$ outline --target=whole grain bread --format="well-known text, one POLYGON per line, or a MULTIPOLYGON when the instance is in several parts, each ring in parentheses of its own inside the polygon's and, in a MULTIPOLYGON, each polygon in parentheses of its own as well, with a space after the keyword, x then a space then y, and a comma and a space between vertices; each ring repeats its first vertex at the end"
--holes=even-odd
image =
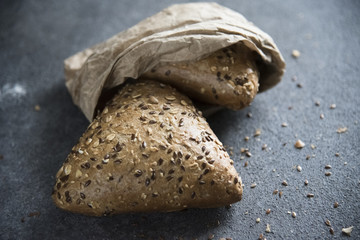
POLYGON ((242 187, 241 180, 228 154, 199 111, 195 109, 190 99, 173 88, 164 84, 148 80, 125 86, 120 90, 93 121, 68 156, 56 176, 56 182, 52 196, 55 203, 59 208, 78 213, 98 216, 131 212, 174 211, 190 208, 207 208, 224 206, 239 201, 242 195, 242 187))
POLYGON ((237 45, 222 49, 215 52, 205 58, 195 62, 191 62, 168 64, 162 64, 143 75, 142 77, 157 80, 169 84, 173 86, 187 95, 192 98, 202 102, 226 107, 235 110, 241 109, 247 106, 251 103, 258 91, 259 83, 258 84, 259 72, 256 63, 258 55, 244 44, 237 45))

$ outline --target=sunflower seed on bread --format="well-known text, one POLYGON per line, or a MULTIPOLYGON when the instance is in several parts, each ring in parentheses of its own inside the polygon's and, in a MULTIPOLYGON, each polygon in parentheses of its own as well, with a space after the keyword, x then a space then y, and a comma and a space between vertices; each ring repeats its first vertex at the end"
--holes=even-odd
POLYGON ((190 208, 208 208, 224 206, 241 200, 242 192, 241 180, 236 171, 228 154, 205 120, 192 104, 191 100, 171 87, 160 83, 148 80, 123 87, 112 99, 90 125, 73 149, 56 175, 56 182, 52 196, 55 203, 59 208, 73 212, 89 215, 99 216, 131 212, 174 211, 190 208))

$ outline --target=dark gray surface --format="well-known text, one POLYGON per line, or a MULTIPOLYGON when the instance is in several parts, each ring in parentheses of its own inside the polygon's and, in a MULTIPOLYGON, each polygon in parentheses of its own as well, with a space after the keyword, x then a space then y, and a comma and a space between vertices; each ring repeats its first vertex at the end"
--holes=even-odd
POLYGON ((359 157, 360 133, 359 129, 360 53, 360 1, 218 1, 222 4, 240 12, 272 36, 286 59, 287 71, 281 83, 273 89, 256 97, 252 106, 240 112, 223 111, 208 119, 215 132, 223 143, 234 148, 233 158, 245 184, 243 200, 228 209, 189 210, 175 213, 139 214, 99 218, 83 216, 65 212, 56 208, 50 197, 55 175, 70 150, 89 123, 72 101, 64 85, 63 60, 74 53, 105 39, 170 5, 171 1, 96 1, 0 1, 0 154, 4 156, 0 161, 0 239, 161 239, 207 239, 209 234, 214 234, 216 239, 227 236, 236 239, 257 239, 261 233, 268 239, 348 239, 341 232, 341 228, 355 226, 350 239, 360 239, 360 178, 359 157), (253 156, 240 161, 240 147, 248 147, 253 156), (307 144, 303 150, 295 149, 293 145, 298 137, 307 144), (299 59, 293 59, 290 52, 297 48, 302 54, 299 59), (325 223, 326 218, 330 220, 335 233, 331 235, 325 223), (326 164, 330 164, 332 175, 328 177, 324 176, 326 164), (348 132, 341 134, 335 133, 339 127, 348 127, 348 132), (276 188, 283 191, 282 199, 272 193, 276 188), (258 127, 263 131, 257 139, 252 136, 258 127), (265 233, 266 224, 271 224, 271 233, 265 233), (292 218, 287 211, 295 211, 298 217, 292 218), (269 151, 262 151, 261 146, 266 142, 269 151), (41 112, 34 111, 35 104, 40 104, 41 112), (306 193, 314 193, 315 197, 311 199, 306 197, 306 193), (288 128, 281 128, 282 122, 288 122, 288 128), (280 185, 284 179, 289 183, 287 187, 280 185), (32 212, 40 212, 39 216, 28 216, 32 212), (334 201, 340 202, 337 209, 333 208, 334 201), (302 167, 302 172, 295 171, 298 164, 302 167), (272 211, 268 216, 264 213, 269 207, 272 211), (328 107, 334 103, 338 106, 332 110, 328 107), (255 182, 258 187, 251 189, 250 184, 255 182), (252 112, 252 118, 245 117, 248 112, 252 112), (245 136, 250 136, 248 143, 243 140, 245 136), (306 178, 309 182, 309 186, 303 186, 306 178), (321 102, 318 107, 314 105, 315 100, 321 102), (322 112, 325 117, 322 121, 319 116, 322 112), (250 163, 247 167, 243 167, 246 160, 250 163), (290 79, 294 76, 298 77, 295 82, 290 79), (259 216, 261 223, 254 222, 259 216), (334 157, 336 152, 340 153, 340 157, 334 157), (306 155, 315 156, 306 160, 306 155), (303 88, 296 87, 299 82, 303 88))

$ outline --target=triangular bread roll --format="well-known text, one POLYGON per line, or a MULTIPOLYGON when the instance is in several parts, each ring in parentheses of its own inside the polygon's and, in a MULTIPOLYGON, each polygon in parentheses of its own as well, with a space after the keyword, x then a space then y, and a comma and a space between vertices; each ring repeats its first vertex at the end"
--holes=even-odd
POLYGON ((175 89, 160 83, 147 80, 131 85, 127 85, 109 102, 100 115, 97 116, 74 147, 56 176, 56 182, 53 193, 53 200, 58 207, 68 211, 97 216, 131 212, 174 211, 189 208, 203 208, 224 206, 241 200, 242 190, 241 181, 228 154, 205 120, 192 104, 188 97, 179 93, 175 89))

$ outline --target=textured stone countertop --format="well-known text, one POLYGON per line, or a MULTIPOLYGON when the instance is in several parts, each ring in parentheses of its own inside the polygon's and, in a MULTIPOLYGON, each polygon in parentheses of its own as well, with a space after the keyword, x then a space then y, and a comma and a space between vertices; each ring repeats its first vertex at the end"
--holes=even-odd
POLYGON ((206 209, 193 209, 180 212, 148 214, 130 214, 99 218, 83 216, 62 211, 56 208, 50 197, 56 173, 71 149, 88 125, 88 121, 73 103, 64 85, 63 60, 78 51, 104 40, 168 6, 174 1, 137 0, 111 1, 15 1, 5 0, 0 2, 0 235, 0 239, 208 239, 212 234, 216 240, 222 238, 243 239, 257 239, 261 234, 267 239, 360 239, 360 233, 360 77, 360 1, 283 1, 279 0, 245 1, 217 1, 221 4, 240 12, 259 27, 271 35, 283 54, 287 64, 286 72, 281 83, 271 90, 257 96, 251 107, 237 112, 224 110, 207 119, 222 142, 234 153, 232 157, 245 185, 243 199, 230 208, 206 209), (341 233, 342 228, 354 226, 350 238, 341 233), (306 144, 302 150, 293 147, 298 138, 306 144), (241 148, 248 148, 252 156, 248 157, 240 153, 241 148), (297 59, 291 56, 295 48, 302 54, 297 59), (261 129, 261 136, 254 137, 255 129, 261 129), (337 134, 337 129, 347 127, 345 132, 337 134), (272 194, 275 190, 282 192, 282 196, 272 194), (336 104, 336 108, 330 109, 331 104, 336 104), (331 226, 326 225, 326 220, 330 220, 331 226), (325 165, 331 165, 331 169, 325 169, 325 165), (268 224, 271 232, 265 232, 268 224), (266 214, 266 209, 271 209, 270 214, 266 214), (334 202, 338 202, 338 207, 334 208, 334 202), (306 196, 314 193, 312 199, 306 196), (330 227, 335 232, 331 236, 330 227), (262 150, 264 143, 268 148, 262 150), (285 180, 288 186, 281 184, 285 180), (291 213, 296 212, 295 219, 291 213))

